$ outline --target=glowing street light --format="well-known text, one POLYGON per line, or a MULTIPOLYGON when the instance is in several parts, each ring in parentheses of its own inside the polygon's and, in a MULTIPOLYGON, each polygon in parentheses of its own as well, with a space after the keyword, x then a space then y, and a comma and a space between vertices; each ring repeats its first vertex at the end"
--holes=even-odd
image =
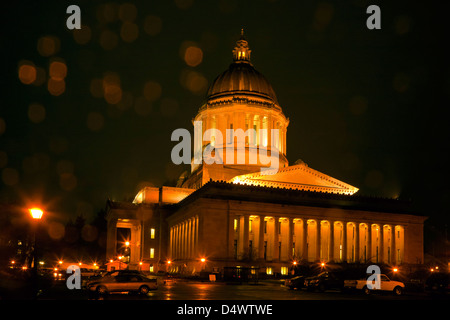
POLYGON ((35 299, 38 291, 38 269, 37 248, 37 230, 38 226, 37 222, 40 221, 43 215, 43 211, 39 208, 34 207, 29 209, 30 214, 33 220, 36 222, 33 228, 33 236, 34 240, 33 253, 33 284, 35 297, 35 299))
POLYGON ((37 208, 32 208, 30 209, 29 210, 31 215, 33 219, 38 220, 40 220, 41 219, 43 215, 43 211, 41 209, 37 208))

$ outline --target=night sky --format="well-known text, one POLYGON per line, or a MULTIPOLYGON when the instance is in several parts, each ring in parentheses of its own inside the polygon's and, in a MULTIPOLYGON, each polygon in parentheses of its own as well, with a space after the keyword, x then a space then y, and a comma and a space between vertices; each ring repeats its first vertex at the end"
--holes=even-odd
POLYGON ((170 140, 172 131, 179 128, 193 129, 191 121, 203 102, 208 86, 232 61, 232 49, 243 27, 252 52, 252 63, 272 84, 284 113, 290 120, 287 135, 287 158, 292 165, 299 158, 313 168, 360 188, 359 194, 381 197, 412 199, 416 210, 438 221, 449 222, 450 188, 447 182, 449 175, 448 115, 450 86, 449 54, 445 47, 448 37, 444 14, 437 2, 388 1, 384 2, 359 0, 349 1, 232 1, 168 0, 164 1, 44 1, 13 1, 9 4, 2 4, 0 40, 1 63, 0 130, 0 201, 4 203, 41 203, 54 219, 67 220, 81 214, 90 220, 105 205, 107 198, 120 201, 132 199, 140 188, 147 185, 173 184, 181 173, 190 167, 171 164, 170 152, 175 143, 170 140), (81 9, 82 30, 75 32, 66 28, 66 7, 76 3, 81 9), (366 7, 377 3, 381 9, 381 30, 368 30, 366 7))

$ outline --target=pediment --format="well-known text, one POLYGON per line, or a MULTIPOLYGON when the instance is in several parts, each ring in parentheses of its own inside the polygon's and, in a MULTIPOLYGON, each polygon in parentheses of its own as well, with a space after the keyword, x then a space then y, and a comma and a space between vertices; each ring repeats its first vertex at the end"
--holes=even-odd
POLYGON ((291 189, 333 193, 344 194, 355 194, 359 189, 351 185, 311 168, 306 164, 302 162, 302 163, 287 167, 274 172, 259 172, 237 176, 230 180, 231 182, 241 184, 291 189))

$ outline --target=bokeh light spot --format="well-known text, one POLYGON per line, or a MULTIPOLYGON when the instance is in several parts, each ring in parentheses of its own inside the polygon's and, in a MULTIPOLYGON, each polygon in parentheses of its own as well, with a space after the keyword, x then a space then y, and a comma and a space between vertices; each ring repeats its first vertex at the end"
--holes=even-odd
POLYGON ((154 81, 148 81, 144 86, 143 93, 144 97, 149 101, 154 101, 161 97, 162 90, 161 85, 158 83, 154 81))
POLYGON ((48 57, 53 55, 59 52, 60 46, 60 39, 54 36, 44 36, 40 38, 39 37, 37 45, 37 49, 40 55, 44 57, 48 57))
POLYGON ((192 0, 173 0, 175 1, 175 5, 180 9, 185 10, 191 7, 192 6, 194 1, 192 0))
POLYGON ((29 105, 28 112, 28 116, 31 122, 35 123, 39 123, 45 120, 46 115, 46 111, 44 107, 40 104, 36 103, 33 103, 29 105))
POLYGON ((135 100, 134 109, 137 114, 141 116, 146 116, 150 114, 152 109, 152 103, 142 96, 135 98, 135 100))
POLYGON ((92 36, 92 32, 90 27, 82 24, 81 29, 74 29, 73 31, 73 35, 75 42, 81 45, 85 45, 86 44, 90 41, 92 36))
POLYGON ((59 240, 63 238, 65 234, 65 228, 63 224, 59 222, 50 222, 47 229, 48 231, 48 235, 54 240, 59 240))
POLYGON ((66 77, 67 73, 67 67, 65 63, 60 61, 52 61, 49 68, 49 76, 54 79, 57 80, 62 80, 66 77))
POLYGON ((65 81, 63 80, 59 80, 52 78, 51 77, 48 81, 47 86, 48 90, 50 93, 50 94, 54 96, 58 96, 64 93, 65 89, 65 81))
POLYGON ((135 5, 131 3, 125 3, 121 5, 120 5, 118 14, 120 20, 125 21, 131 22, 135 20, 137 16, 137 9, 135 5))
POLYGON ((9 186, 13 186, 18 184, 19 182, 19 174, 17 170, 12 168, 4 168, 2 171, 2 180, 5 185, 9 186))
POLYGON ((126 42, 130 43, 134 41, 138 38, 139 33, 139 29, 137 25, 133 23, 129 22, 124 22, 121 28, 120 33, 122 40, 126 42))
POLYGON ((72 174, 68 173, 65 173, 60 175, 60 180, 59 182, 62 189, 67 191, 71 191, 76 188, 77 184, 77 178, 72 174))
POLYGON ((160 33, 162 29, 162 20, 160 17, 152 15, 147 15, 144 21, 144 31, 151 36, 154 36, 160 33))
POLYGON ((113 32, 109 30, 105 30, 101 33, 100 38, 100 43, 101 47, 105 50, 111 50, 115 48, 118 44, 118 36, 113 32))
POLYGON ((97 112, 90 112, 87 117, 87 119, 86 123, 88 128, 93 131, 98 131, 102 129, 104 125, 104 119, 103 115, 97 112))
POLYGON ((186 50, 184 56, 184 60, 186 64, 192 67, 198 66, 202 61, 203 57, 203 52, 199 47, 193 46, 189 46, 186 50))
POLYGON ((20 81, 24 84, 32 84, 36 79, 37 73, 36 68, 33 63, 26 61, 22 62, 21 62, 18 70, 18 74, 20 81))

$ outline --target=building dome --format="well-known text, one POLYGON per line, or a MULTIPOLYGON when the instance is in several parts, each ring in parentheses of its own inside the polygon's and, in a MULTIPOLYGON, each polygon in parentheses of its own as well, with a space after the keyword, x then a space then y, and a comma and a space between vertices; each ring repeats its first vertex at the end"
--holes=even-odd
POLYGON ((241 38, 237 41, 236 46, 233 51, 233 62, 228 69, 215 78, 208 90, 206 99, 211 100, 232 95, 242 95, 261 98, 279 105, 274 91, 268 80, 259 72, 254 68, 250 61, 251 50, 249 49, 248 44, 243 35, 243 31, 241 31, 241 38))
POLYGON ((219 98, 223 96, 238 94, 243 94, 272 100, 274 103, 278 104, 274 90, 266 78, 259 72, 248 62, 242 62, 236 61, 231 64, 227 70, 222 73, 214 80, 207 93, 207 99, 219 98))

